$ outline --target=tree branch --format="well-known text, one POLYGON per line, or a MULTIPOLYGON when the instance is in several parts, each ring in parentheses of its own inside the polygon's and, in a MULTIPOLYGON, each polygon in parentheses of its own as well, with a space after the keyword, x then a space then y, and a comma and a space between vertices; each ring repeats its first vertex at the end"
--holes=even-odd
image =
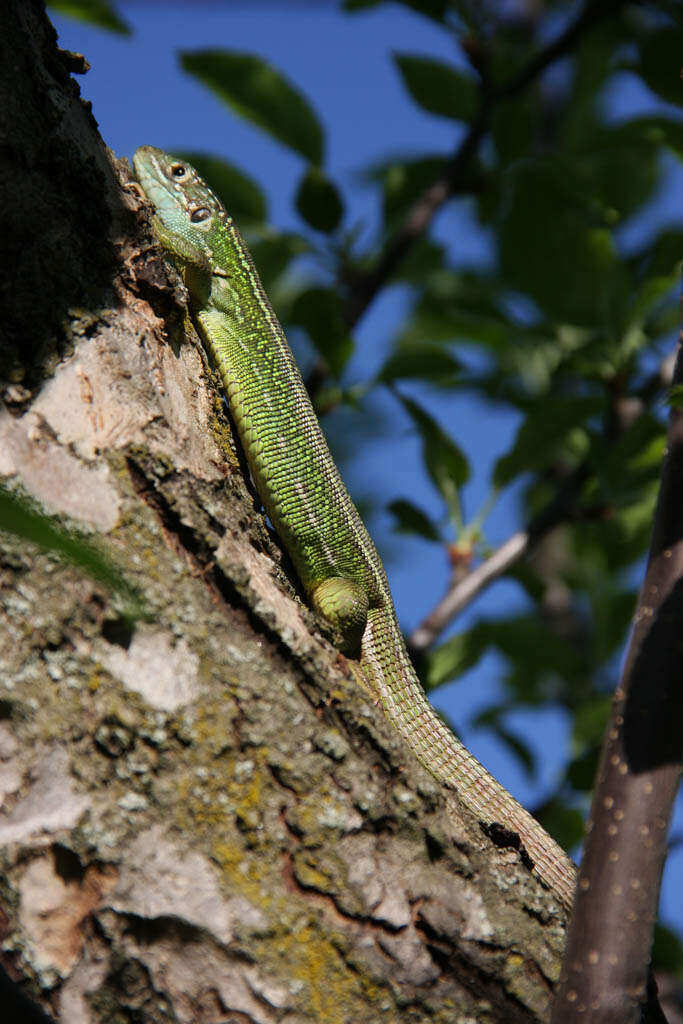
POLYGON ((451 158, 444 173, 416 200, 394 237, 387 244, 374 269, 357 277, 346 304, 345 317, 350 327, 355 325, 379 292, 403 261, 416 241, 424 234, 436 213, 450 197, 461 190, 466 176, 466 171, 479 146, 481 140, 488 130, 490 114, 487 108, 483 108, 451 158))
POLYGON ((581 487, 589 472, 588 463, 583 463, 565 478, 556 495, 538 515, 534 517, 526 528, 518 531, 509 538, 484 562, 454 584, 438 604, 415 630, 409 639, 410 647, 414 650, 423 650, 430 646, 457 614, 491 583, 506 572, 523 557, 551 530, 562 522, 577 518, 581 514, 575 505, 581 487))
POLYGON ((531 531, 527 529, 518 531, 505 541, 488 559, 455 583, 433 610, 413 632, 409 638, 409 646, 416 651, 424 650, 429 647, 452 619, 492 582, 507 571, 528 552, 531 541, 531 531))
MULTIPOLYGON (((460 574, 453 578, 448 591, 435 607, 415 629, 409 639, 410 648, 416 652, 427 649, 457 615, 487 587, 530 553, 549 532, 561 523, 595 517, 596 509, 579 508, 576 503, 582 486, 590 471, 588 462, 581 464, 563 480, 556 494, 529 524, 509 537, 482 563, 465 575, 460 574)), ((635 395, 628 397, 618 396, 614 404, 611 428, 613 440, 630 427, 649 405, 655 395, 672 386, 675 356, 674 351, 663 359, 655 371, 647 377, 635 395)))
MULTIPOLYGON (((623 672, 617 688, 603 746, 563 968, 552 1016, 552 1024, 570 1024, 580 1016, 593 1024, 637 1022, 646 999, 648 967, 661 875, 666 854, 668 822, 680 779, 683 754, 683 696, 680 685, 683 648, 683 411, 672 407, 669 418, 667 455, 664 462, 649 558, 623 672)), ((683 362, 680 345, 673 383, 683 382, 683 362)))
POLYGON ((493 94, 497 100, 511 99, 521 92, 536 79, 554 62, 567 55, 580 39, 598 23, 628 4, 629 0, 587 0, 586 4, 577 16, 557 38, 529 59, 525 65, 502 87, 493 94))
POLYGON ((345 316, 349 326, 354 326, 405 258, 416 241, 424 234, 436 213, 448 199, 466 188, 471 164, 478 151, 480 142, 489 130, 492 113, 496 105, 514 98, 545 71, 552 63, 565 56, 591 28, 625 5, 629 0, 606 0, 599 2, 587 1, 583 9, 558 38, 532 56, 509 81, 497 89, 488 91, 482 87, 479 112, 471 124, 467 133, 453 154, 443 174, 416 200, 394 237, 387 243, 374 269, 356 278, 346 303, 345 316))

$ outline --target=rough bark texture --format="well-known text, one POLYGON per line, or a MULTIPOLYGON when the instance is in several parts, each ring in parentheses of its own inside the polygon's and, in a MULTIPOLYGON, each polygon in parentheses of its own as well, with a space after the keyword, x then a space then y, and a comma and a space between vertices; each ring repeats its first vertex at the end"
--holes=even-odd
POLYGON ((22 990, 59 1022, 259 1022, 522 1022, 547 1020, 564 937, 565 918, 555 901, 531 878, 515 852, 497 850, 421 768, 367 697, 296 592, 289 567, 258 511, 201 357, 183 331, 182 290, 149 244, 148 226, 116 176, 128 171, 110 162, 38 4, 16 0, 3 24, 3 109, 12 138, 0 154, 15 199, 4 214, 12 266, 3 300, 8 331, 1 350, 0 474, 67 525, 95 536, 144 594, 150 618, 130 626, 101 586, 56 559, 0 534, 0 962, 22 990))

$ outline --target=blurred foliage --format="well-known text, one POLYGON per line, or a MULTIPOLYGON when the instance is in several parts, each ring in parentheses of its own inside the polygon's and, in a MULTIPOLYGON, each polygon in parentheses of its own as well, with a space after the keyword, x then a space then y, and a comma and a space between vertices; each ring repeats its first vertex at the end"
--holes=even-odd
POLYGON ((340 298, 336 290, 320 287, 311 287, 299 293, 292 305, 289 316, 290 322, 305 328, 311 341, 324 361, 326 366, 335 377, 340 375, 353 350, 353 341, 342 313, 340 298))
POLYGON ((302 179, 296 197, 296 206, 300 215, 310 226, 319 231, 327 233, 333 232, 339 225, 343 217, 344 211, 343 201, 335 185, 324 174, 318 167, 311 167, 302 179))
POLYGON ((672 930, 662 925, 656 925, 655 930, 652 958, 654 968, 672 975, 679 983, 683 983, 683 946, 680 940, 672 930))
POLYGON ((478 92, 475 81, 470 75, 464 75, 450 66, 439 61, 417 55, 397 54, 393 56, 406 88, 413 99, 423 109, 441 116, 469 121, 474 117, 478 107, 478 92))
POLYGON ((74 18, 123 35, 129 35, 131 31, 128 25, 115 10, 115 5, 107 0, 49 0, 48 6, 56 12, 74 18))
POLYGON ((123 619, 131 622, 147 616, 141 596, 101 548, 86 537, 69 531, 38 508, 27 498, 0 485, 0 540, 3 533, 25 540, 39 548, 56 556, 80 569, 114 595, 123 619))
MULTIPOLYGON (((506 699, 479 717, 532 773, 535 765, 531 748, 507 723, 510 710, 556 703, 572 722, 572 750, 566 775, 539 813, 550 830, 570 848, 581 833, 577 808, 585 808, 615 675, 634 606, 638 567, 648 546, 669 406, 683 406, 680 391, 670 391, 666 374, 678 324, 678 288, 683 250, 683 222, 654 229, 648 214, 668 186, 667 169, 683 156, 681 57, 683 49, 681 6, 666 0, 577 4, 564 0, 530 5, 479 0, 401 0, 404 7, 429 19, 452 44, 452 62, 419 53, 386 54, 409 101, 425 114, 453 122, 452 149, 397 152, 361 170, 361 182, 377 195, 378 223, 374 236, 349 221, 343 189, 324 171, 325 131, 312 103, 262 56, 218 50, 181 54, 181 65, 231 108, 302 158, 303 167, 294 202, 303 229, 286 236, 265 226, 267 203, 252 174, 211 157, 189 155, 248 231, 254 258, 285 325, 304 329, 320 363, 310 382, 322 405, 371 403, 377 389, 387 389, 408 427, 420 441, 425 471, 439 494, 440 512, 425 509, 426 498, 405 495, 388 506, 397 530, 443 546, 471 543, 476 561, 504 538, 487 536, 486 514, 467 522, 460 495, 470 473, 467 432, 456 440, 425 406, 425 384, 457 398, 464 393, 517 416, 515 435, 501 441, 490 485, 492 497, 513 487, 520 498, 520 523, 543 522, 552 510, 553 529, 539 532, 529 557, 507 570, 521 597, 507 617, 480 619, 442 641, 422 659, 422 676, 428 689, 457 678, 495 651, 506 699), (397 280, 410 287, 408 313, 381 368, 351 386, 343 378, 354 344, 352 310, 397 280), (466 204, 490 247, 486 267, 466 265, 430 234, 435 212, 446 204, 466 204), (650 113, 615 117, 613 98, 625 75, 649 100, 650 113)), ((363 34, 363 14, 389 0, 344 0, 341 6, 363 34)), ((680 953, 660 934, 661 953, 680 966, 680 953)), ((54 7, 94 11, 110 8, 83 0, 54 7)))
POLYGON ((192 53, 186 52, 180 55, 181 65, 185 71, 197 78, 237 113, 249 120, 298 153, 315 165, 321 162, 324 150, 324 131, 311 104, 285 77, 262 58, 256 55, 217 50, 205 50, 192 53))

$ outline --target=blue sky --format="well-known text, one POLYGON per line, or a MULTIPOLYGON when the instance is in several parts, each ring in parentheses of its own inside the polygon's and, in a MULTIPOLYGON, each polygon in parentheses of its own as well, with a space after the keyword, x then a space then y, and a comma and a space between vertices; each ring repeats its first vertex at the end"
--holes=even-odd
MULTIPOLYGON (((84 53, 93 69, 79 80, 84 98, 90 100, 103 138, 118 157, 130 157, 139 144, 152 144, 165 149, 197 150, 221 156, 240 166, 262 186, 270 203, 270 219, 278 228, 302 230, 293 202, 304 160, 237 116, 178 66, 177 51, 219 47, 265 56, 308 97, 326 129, 326 169, 342 187, 347 207, 346 225, 359 223, 368 237, 377 224, 378 196, 360 181, 360 169, 393 153, 451 152, 462 128, 418 109, 406 94, 392 60, 392 51, 416 53, 449 60, 461 60, 453 42, 431 22, 396 4, 345 16, 334 3, 120 3, 118 9, 134 31, 132 37, 120 37, 50 13, 64 48, 84 53)), ((373 510, 368 523, 385 561, 403 629, 411 630, 442 596, 448 581, 447 557, 439 546, 393 534, 383 507, 392 499, 410 497, 438 519, 443 508, 421 466, 420 444, 392 397, 373 393, 374 407, 365 415, 343 412, 325 427, 345 438, 342 469, 354 496, 373 510)), ((511 754, 486 732, 467 728, 472 716, 504 694, 496 682, 501 663, 491 654, 474 671, 438 693, 434 702, 450 715, 468 746, 521 801, 532 807, 549 791, 568 757, 569 733, 564 716, 557 711, 520 712, 509 717, 508 726, 522 733, 537 755, 539 771, 532 783, 511 754)), ((486 498, 490 466, 508 448, 516 419, 464 396, 446 398, 433 390, 415 388, 410 390, 465 447, 474 473, 464 497, 471 516, 486 498)), ((406 289, 393 286, 375 302, 356 331, 357 351, 347 373, 347 381, 364 380, 381 363, 408 307, 406 289)), ((459 263, 483 263, 490 257, 486 238, 465 204, 459 201, 440 211, 433 230, 459 263)), ((456 623, 459 631, 483 614, 501 614, 525 607, 517 585, 502 580, 456 623)), ((623 74, 609 96, 613 116, 632 116, 654 108, 653 99, 623 74)), ((683 887, 683 850, 670 858, 663 890, 663 915, 675 921, 683 887)), ((492 544, 502 543, 519 524, 514 494, 498 505, 488 521, 487 536, 492 544)), ((673 202, 671 192, 648 211, 648 222, 670 218, 673 202)), ((683 831, 683 815, 678 815, 678 831, 683 831)))

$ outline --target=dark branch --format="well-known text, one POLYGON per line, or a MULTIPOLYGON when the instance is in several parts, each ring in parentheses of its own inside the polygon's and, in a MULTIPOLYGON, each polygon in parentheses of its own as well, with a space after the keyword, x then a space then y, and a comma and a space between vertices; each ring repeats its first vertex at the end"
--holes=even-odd
POLYGON ((365 275, 358 277, 350 294, 345 314, 349 326, 355 325, 383 286, 392 276, 414 244, 425 232, 436 213, 449 198, 461 190, 471 161, 476 154, 481 140, 488 130, 489 120, 488 112, 482 111, 469 130, 449 162, 444 172, 419 198, 413 205, 395 236, 388 242, 375 268, 365 275))
POLYGON ((574 21, 570 23, 561 35, 532 57, 505 85, 495 92, 494 97, 501 100, 514 98, 530 84, 539 78, 550 65, 570 53, 580 40, 585 35, 599 22, 614 14, 630 0, 588 0, 574 21))
MULTIPOLYGON (((669 417, 667 455, 664 462, 649 558, 623 673, 616 692, 604 742, 562 972, 553 1010, 552 1024, 568 1024, 580 1018, 597 1024, 638 1022, 647 997, 648 967, 671 811, 680 780, 683 755, 683 692, 680 685, 683 649, 683 412, 673 407, 669 417)), ((673 383, 683 382, 683 362, 680 345, 673 383)))

